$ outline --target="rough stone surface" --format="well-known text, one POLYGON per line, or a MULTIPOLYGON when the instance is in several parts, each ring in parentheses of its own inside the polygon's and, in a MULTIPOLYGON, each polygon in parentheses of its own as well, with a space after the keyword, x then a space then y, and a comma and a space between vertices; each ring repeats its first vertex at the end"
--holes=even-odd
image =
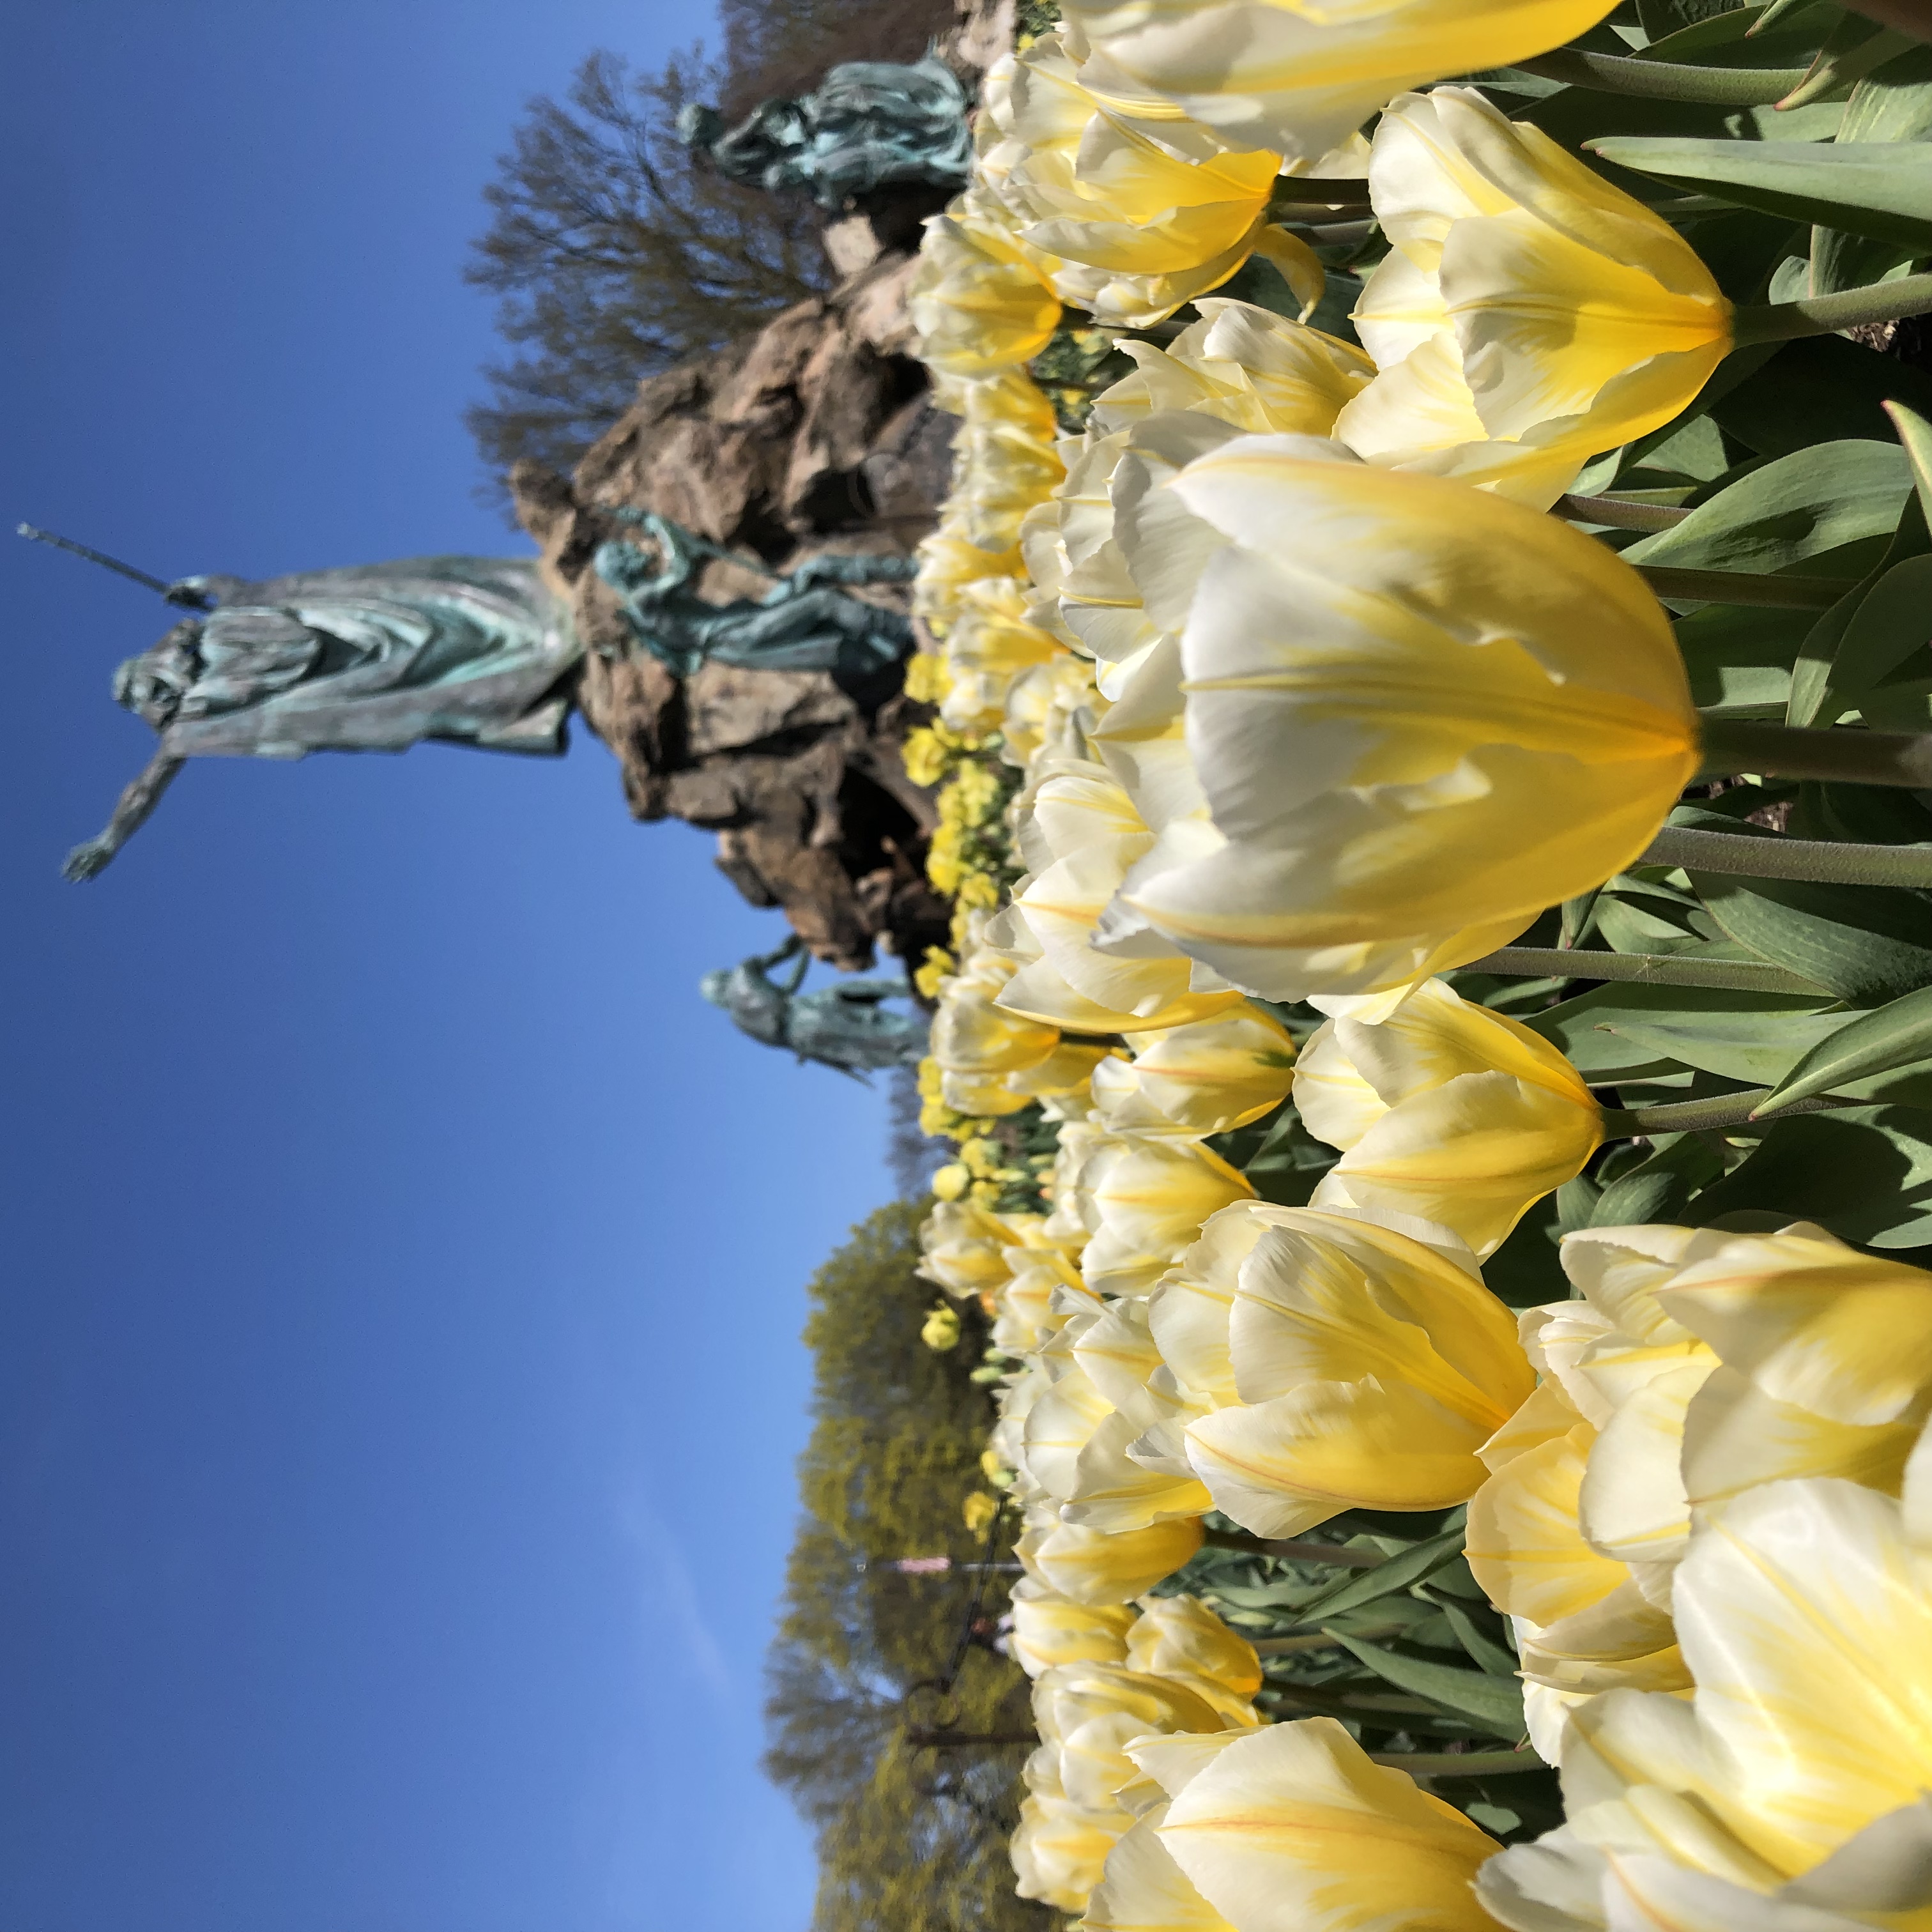
MULTIPOLYGON (((629 809, 640 820, 676 818, 718 833, 719 867, 752 904, 781 908, 816 957, 846 970, 871 965, 880 943, 913 964, 945 933, 945 908, 923 878, 934 802, 905 777, 898 746, 923 710, 899 696, 868 713, 824 674, 752 671, 710 664, 682 682, 634 644, 612 593, 589 566, 597 544, 621 530, 610 512, 620 506, 658 511, 746 559, 709 566, 701 590, 718 601, 760 591, 769 578, 825 551, 908 550, 930 527, 947 482, 952 419, 932 408, 921 368, 908 356, 904 292, 913 263, 902 250, 884 248, 829 296, 800 304, 718 354, 644 382, 632 406, 567 478, 526 462, 510 478, 520 520, 542 547, 547 574, 569 604, 588 652, 578 700, 586 724, 617 756, 629 809)), ((857 593, 889 602, 903 593, 874 588, 857 593)))

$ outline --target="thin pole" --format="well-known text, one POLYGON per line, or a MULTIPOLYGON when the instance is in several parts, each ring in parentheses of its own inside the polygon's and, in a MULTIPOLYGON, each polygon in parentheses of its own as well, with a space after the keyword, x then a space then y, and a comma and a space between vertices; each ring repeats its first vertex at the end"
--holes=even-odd
POLYGON ((214 607, 204 592, 186 589, 177 590, 168 582, 87 545, 23 522, 16 525, 16 535, 68 552, 156 592, 172 604, 206 610, 214 607))

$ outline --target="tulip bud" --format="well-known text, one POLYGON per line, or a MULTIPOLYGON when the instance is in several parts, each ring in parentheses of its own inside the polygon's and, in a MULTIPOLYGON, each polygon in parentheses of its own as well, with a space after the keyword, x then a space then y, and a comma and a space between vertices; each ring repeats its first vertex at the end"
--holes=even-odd
POLYGON ((1378 1927, 1483 1932, 1487 1918, 1468 1894, 1478 1869, 1501 1848, 1459 1810, 1421 1790, 1404 1772, 1377 1766, 1338 1721, 1321 1717, 1276 1724, 1230 1740, 1204 1763, 1198 1749, 1152 1738, 1131 1754, 1174 1796, 1158 1832, 1162 1846, 1207 1903, 1232 1923, 1258 1928, 1378 1927))
POLYGON ((1136 1620, 1133 1611, 1126 1605, 1087 1605, 1055 1595, 1028 1576, 1016 1585, 1012 1599, 1012 1631, 1009 1642, 1010 1653, 1031 1678, 1058 1665, 1086 1661, 1120 1664, 1126 1660, 1126 1636, 1136 1620))
POLYGON ((1112 1132, 1188 1136, 1214 1135, 1244 1125, 1273 1111, 1289 1092, 1294 1054, 1293 1042, 1281 1024, 1263 1009, 1246 1001, 1210 1018, 1134 1037, 1140 1049, 1133 1060, 1103 1060, 1092 1076, 1094 1105, 1102 1124, 1112 1132))
POLYGON ((922 1226, 920 1234, 922 1259, 915 1272, 958 1297, 988 1297, 1009 1277, 1004 1251, 1015 1237, 1011 1226, 976 1202, 968 1200, 938 1203, 922 1226))
POLYGON ((1695 250, 1664 221, 1528 124, 1509 121, 1473 89, 1447 88, 1396 100, 1378 123, 1370 170, 1371 196, 1393 249, 1370 279, 1355 315, 1359 333, 1382 373, 1342 410, 1334 434, 1372 463, 1458 477, 1543 509, 1555 502, 1591 457, 1630 441, 1680 415, 1732 346, 1731 308, 1695 250))
MULTIPOLYGON (((1400 92, 1445 77, 1506 66, 1562 46, 1613 10, 1608 0, 1371 0, 1371 4, 1318 7, 1300 0, 1062 0, 1066 39, 1100 84, 1152 93, 1236 140, 1270 146, 1292 160, 1318 163, 1400 92)), ((1318 175, 1338 171, 1326 164, 1313 168, 1318 175)))
POLYGON ((1118 1604, 1130 1603, 1186 1564, 1202 1546, 1202 1531, 1198 1520, 1181 1518, 1156 1523, 1145 1528, 1115 1534, 1054 1522, 1036 1524, 1023 1535, 1015 1552, 1030 1574, 1047 1588, 1081 1604, 1118 1604))
POLYGON ((1196 1597, 1184 1594, 1144 1600, 1142 1616, 1127 1633, 1126 1663, 1135 1670, 1162 1675, 1181 1675, 1210 1679, 1239 1696, 1250 1696, 1262 1687, 1262 1673, 1256 1649, 1196 1597))
POLYGON ((1312 1205, 1358 1209, 1378 1218, 1408 1216, 1453 1229, 1481 1259, 1495 1251, 1530 1205, 1578 1174, 1602 1139, 1601 1112, 1580 1076, 1556 1048, 1512 1018, 1463 1000, 1443 982, 1430 980, 1418 987, 1386 1019, 1373 1024, 1343 1016, 1329 1020, 1307 1041, 1294 1075, 1295 1104, 1310 1132, 1345 1152, 1316 1191, 1312 1205))
POLYGON ((1268 223, 1268 208, 1280 157, 1264 148, 1234 152, 1206 128, 1168 112, 1145 118, 1132 104, 1092 92, 1054 34, 1047 34, 1018 57, 1006 97, 991 96, 986 110, 1006 141, 986 157, 989 186, 1015 219, 1020 242, 1038 258, 1053 258, 1047 278, 1056 293, 1108 324, 1144 327, 1226 281, 1257 249, 1275 261, 1306 310, 1321 298, 1324 271, 1308 245, 1268 223))
POLYGON ((982 190, 969 190, 949 204, 946 212, 928 222, 907 302, 922 362, 949 375, 970 379, 994 375, 1030 361, 1046 345, 1059 321, 1060 304, 1045 280, 1045 262, 1020 244, 1007 212, 982 190))
POLYGON ((1112 1294, 1143 1294, 1195 1239, 1209 1217, 1233 1202, 1252 1198, 1253 1191, 1239 1173, 1205 1148, 1192 1142, 1137 1136, 1103 1138, 1083 1163, 1078 1181, 1091 1237, 1081 1259, 1083 1278, 1094 1292, 1112 1294))
MULTIPOLYGON (((1534 1379, 1509 1312, 1468 1269, 1394 1229, 1342 1214, 1246 1202, 1217 1214, 1148 1301, 1150 1333, 1193 1414, 1180 1419, 1173 1448, 1208 1489, 1216 1508, 1261 1536, 1294 1537, 1351 1507, 1415 1510, 1444 1508, 1469 1498, 1484 1479, 1478 1452, 1528 1396, 1534 1379)), ((1154 1443, 1136 1447, 1151 1463, 1154 1443)))
POLYGON ((1698 766, 1698 727, 1670 622, 1640 577, 1610 551, 1556 520, 1444 480, 1370 470, 1310 438, 1240 437, 1189 463, 1168 488, 1220 545, 1161 548, 1129 531, 1121 538, 1143 591, 1181 610, 1187 747, 1213 820, 1208 842, 1160 872, 1142 868, 1119 893, 1120 904, 1180 949, 1249 990, 1280 1000, 1389 989, 1479 956, 1516 935, 1545 907, 1592 889, 1638 857, 1698 766))

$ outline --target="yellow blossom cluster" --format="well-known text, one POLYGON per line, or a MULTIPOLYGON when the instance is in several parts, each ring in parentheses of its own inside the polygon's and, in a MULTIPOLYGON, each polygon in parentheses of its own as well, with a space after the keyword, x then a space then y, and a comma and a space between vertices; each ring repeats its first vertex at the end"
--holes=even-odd
MULTIPOLYGON (((986 1467, 1020 1518, 1008 1649, 1033 1680, 1039 1735, 1012 1853, 1021 1891, 1102 1932, 1932 1931, 1932 1279, 1889 1252, 1932 1240, 1932 1216, 1856 1223, 1855 1245, 1783 1208, 1805 1146, 1725 1197, 1721 1178, 1756 1162, 1784 1078, 1850 1107, 1867 1074, 1926 1064, 1922 1001, 1885 1060, 1865 994, 1826 938, 1777 938, 1654 842, 1714 748, 1683 647, 1739 574, 1735 605, 1832 611, 1803 651, 1877 655, 1863 572, 1924 560, 1906 489, 1932 494, 1932 432, 1906 422, 1890 506, 1804 586, 1836 504, 1772 495, 1726 521, 1707 514, 1770 459, 1698 414, 1718 365, 1767 326, 1739 320, 1735 262, 1680 232, 1705 200, 1636 196, 1566 136, 1559 85, 1720 106, 1746 98, 1734 77, 1697 93, 1685 64, 1754 25, 1590 0, 1064 0, 1062 20, 987 76, 970 186, 929 228, 911 299, 921 354, 960 425, 952 496, 924 550, 916 602, 930 637, 908 686, 935 713, 907 746, 908 771, 943 788, 931 876, 958 908, 952 943, 920 968, 935 1013, 924 1118, 961 1147, 938 1178, 922 1271, 989 1322, 999 1411, 986 1467), (1673 1030, 1556 988, 1633 980, 1790 1001, 1673 1030), (1112 334, 1115 355, 1076 432, 1055 417, 1027 367, 1072 327, 1112 334), (1655 953, 1512 991, 1528 933, 1546 963, 1599 928, 1619 953, 1646 893, 1655 953), (1618 549, 1678 529, 1696 572, 1646 578, 1618 549), (1564 1822, 1506 1806, 1509 1779, 1555 1770, 1564 1822), (1691 424, 1701 450, 1653 488, 1642 462, 1691 424), (1835 1028, 1850 1040, 1838 1079, 1805 1072, 1835 1028), (1599 1066, 1667 1098, 1612 1107, 1599 1066), (1274 1656, 1371 1675, 1274 1677, 1274 1656), (1783 1055, 1766 1040, 1785 1012, 1810 1031, 1783 1055)), ((1814 294, 1828 245, 1766 280, 1814 294)), ((1919 999, 1932 970, 1915 962, 1882 994, 1919 999)), ((1777 879, 1863 883, 1880 874, 1785 868, 1777 879)), ((1835 829, 1856 812, 1808 797, 1791 805, 1835 829)), ((1850 918, 1794 892, 1775 916, 1850 918)), ((1844 118, 1874 146, 1875 98, 1844 118)), ((1890 276, 1932 253, 1898 238, 1890 276)), ((1722 184, 1708 155, 1670 165, 1722 184)))

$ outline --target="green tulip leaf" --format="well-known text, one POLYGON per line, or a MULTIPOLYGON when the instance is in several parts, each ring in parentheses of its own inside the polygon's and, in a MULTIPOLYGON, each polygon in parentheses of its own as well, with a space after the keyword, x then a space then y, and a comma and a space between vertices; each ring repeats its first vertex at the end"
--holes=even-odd
MULTIPOLYGON (((1779 457, 1842 438, 1892 440, 1895 433, 1882 406, 1887 401, 1901 402, 1924 413, 1932 413, 1932 376, 1864 345, 1838 335, 1826 335, 1789 342, 1709 400, 1709 414, 1723 428, 1763 456, 1779 457)), ((1730 364, 1744 360, 1742 354, 1721 366, 1712 387, 1722 382, 1730 364)))
POLYGON ((1785 1015, 1769 1027, 1762 1012, 1737 1012, 1660 1016, 1653 1018, 1619 1018, 1603 1023, 1639 1051, 1725 1079, 1754 1086, 1770 1085, 1781 1079, 1802 1058, 1858 1016, 1841 1010, 1835 1012, 1785 1015))
POLYGON ((1891 537, 1913 485, 1910 464, 1898 443, 1840 440, 1775 460, 1732 482, 1672 527, 1646 537, 1622 553, 1626 562, 1673 568, 1768 574, 1786 571, 1861 540, 1891 537))
POLYGON ((1694 873, 1693 880, 1706 904, 1727 934, 1762 957, 1820 985, 1853 1006, 1876 1006, 1932 983, 1931 913, 1924 896, 1914 892, 1694 873))
POLYGON ((1605 985, 1545 1011, 1526 1022, 1531 1029, 1559 1048, 1591 1084, 1619 1084, 1678 1064, 1660 1046, 1638 1041, 1632 1034, 1646 1026, 1690 1030, 1707 1024, 1712 1033, 1733 1028, 1742 1035, 1775 1032, 1820 1014, 1832 1001, 1824 990, 1813 996, 1627 982, 1605 985))
POLYGON ((1332 1629, 1326 1632, 1359 1661, 1388 1683, 1477 1720, 1499 1736, 1514 1740, 1524 1732, 1522 1692, 1520 1682, 1410 1658, 1332 1629))
MULTIPOLYGON (((1932 132, 1932 48, 1918 47, 1894 58, 1858 84, 1845 107, 1837 139, 1844 143, 1870 144, 1922 142, 1932 132)), ((1904 244, 1857 235, 1822 224, 1814 230, 1808 294, 1821 296, 1871 284, 1910 258, 1904 244)))
POLYGON ((1455 1637, 1473 1662, 1490 1676, 1515 1680, 1519 1671, 1519 1660, 1513 1653, 1483 1632, 1467 1610, 1447 1600, 1440 1602, 1440 1609, 1455 1637))
POLYGON ((1454 1562, 1462 1552, 1466 1531, 1460 1527, 1414 1545, 1371 1569, 1355 1574, 1297 1606, 1296 1624, 1301 1626, 1324 1625, 1340 1614, 1407 1589, 1454 1562))
POLYGON ((1756 1109, 1760 1117, 1776 1113, 1802 1100, 1842 1090, 1848 1084, 1932 1059, 1932 986, 1905 995, 1875 1012, 1852 1017, 1803 1054, 1778 1082, 1770 1097, 1756 1109))
POLYGON ((1693 190, 1713 194, 1741 206, 1932 253, 1932 149, 1892 142, 1768 142, 1611 136, 1588 142, 1591 150, 1612 164, 1693 190))
POLYGON ((1787 1116, 1772 1120, 1756 1150, 1741 1165, 1694 1198, 1681 1217, 1688 1226, 1733 1225, 1732 1217, 1750 1216, 1760 1226, 1814 1220, 1846 1240, 1884 1250, 1910 1249, 1932 1244, 1932 1114, 1889 1106, 1787 1116))
POLYGON ((1706 1138, 1694 1133, 1678 1136, 1608 1184, 1590 1211, 1589 1226, 1624 1226, 1674 1221, 1696 1191, 1718 1178, 1724 1168, 1722 1157, 1706 1138))

